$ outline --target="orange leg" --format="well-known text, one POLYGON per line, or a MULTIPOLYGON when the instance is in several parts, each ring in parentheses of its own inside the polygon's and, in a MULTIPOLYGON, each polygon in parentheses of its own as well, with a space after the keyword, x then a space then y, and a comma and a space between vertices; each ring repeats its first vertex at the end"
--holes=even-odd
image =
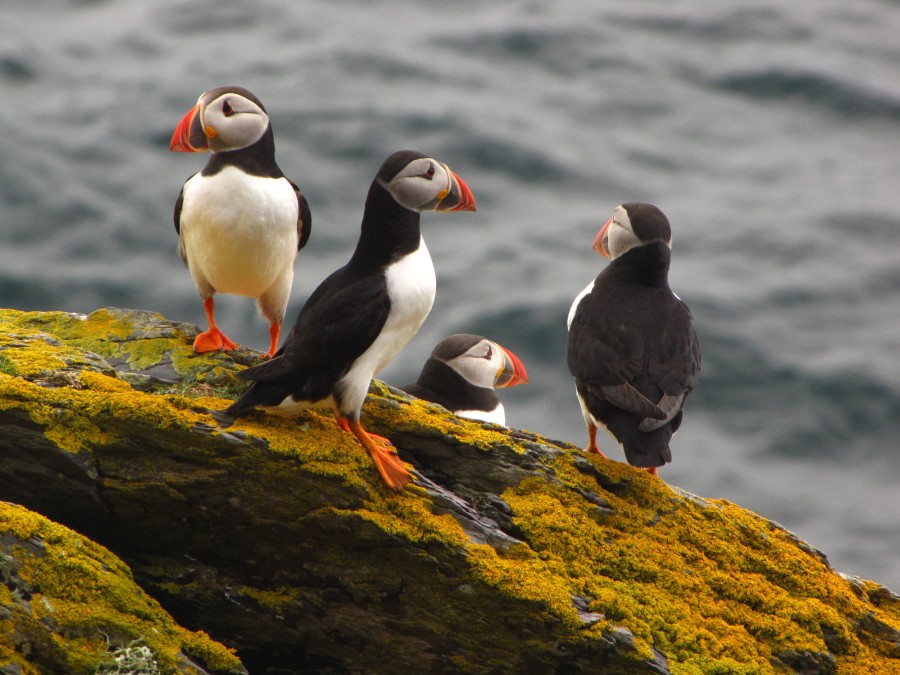
POLYGON ((395 450, 388 440, 382 437, 366 432, 361 425, 358 420, 352 421, 340 416, 337 423, 345 430, 353 433, 370 454, 380 474, 387 485, 391 488, 399 491, 408 484, 411 479, 409 473, 397 455, 395 450))
POLYGON ((218 328, 215 323, 214 316, 214 299, 211 297, 204 300, 204 309, 206 313, 209 325, 209 330, 198 335, 194 342, 193 347, 195 352, 200 353, 223 350, 233 350, 238 348, 238 345, 233 342, 224 335, 218 328))
POLYGON ((270 348, 264 358, 272 358, 275 354, 277 350, 280 336, 281 324, 280 322, 272 322, 269 329, 270 337, 270 348))
POLYGON ((599 456, 606 458, 606 456, 599 449, 596 442, 597 427, 592 424, 588 424, 589 442, 585 452, 601 455, 599 456))
POLYGON ((649 474, 654 476, 658 476, 658 467, 640 467, 649 474))

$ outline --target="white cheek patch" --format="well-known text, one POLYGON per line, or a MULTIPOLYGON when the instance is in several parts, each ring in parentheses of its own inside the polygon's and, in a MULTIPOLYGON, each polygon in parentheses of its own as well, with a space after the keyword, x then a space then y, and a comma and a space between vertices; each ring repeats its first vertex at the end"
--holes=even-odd
POLYGON ((224 120, 216 126, 221 140, 229 149, 238 149, 249 146, 258 141, 263 136, 269 120, 260 114, 238 114, 224 120))
POLYGON ((616 259, 639 243, 634 233, 617 223, 613 223, 608 234, 608 249, 612 260, 616 259))
POLYGON ((491 360, 475 356, 464 355, 453 360, 449 364, 465 379, 472 384, 484 388, 493 388, 495 379, 498 372, 502 367, 502 359, 498 352, 493 352, 491 360))
POLYGON ((451 184, 449 171, 441 164, 429 159, 422 159, 412 163, 398 175, 385 187, 399 204, 410 210, 421 211, 434 207, 449 193, 451 184), (434 174, 430 180, 424 176, 429 166, 434 168, 434 174))
POLYGON ((417 210, 421 202, 419 196, 415 179, 409 178, 405 178, 394 182, 389 187, 389 191, 397 202, 401 205, 411 210, 417 210))

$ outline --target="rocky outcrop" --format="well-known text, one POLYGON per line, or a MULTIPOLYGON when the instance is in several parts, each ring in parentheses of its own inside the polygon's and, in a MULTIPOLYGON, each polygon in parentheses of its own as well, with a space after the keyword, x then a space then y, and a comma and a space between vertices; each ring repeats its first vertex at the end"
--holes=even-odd
POLYGON ((213 673, 237 675, 246 673, 235 654, 213 641, 204 633, 187 631, 136 585, 126 565, 103 547, 22 507, 0 501, 0 623, 0 672, 7 674, 48 673, 134 673, 177 672, 194 675, 213 673))
POLYGON ((364 450, 326 414, 313 412, 293 420, 260 413, 233 423, 221 414, 240 387, 233 373, 257 357, 250 352, 197 356, 189 348, 196 329, 144 312, 107 309, 86 317, 61 313, 0 312, 0 499, 23 505, 104 545, 129 565, 136 582, 180 623, 233 647, 249 672, 533 672, 676 673, 739 672, 895 672, 900 666, 900 598, 876 583, 844 577, 831 569, 823 555, 777 525, 725 501, 696 498, 621 463, 582 454, 579 449, 532 434, 460 419, 376 382, 365 407, 365 425, 391 439, 416 472, 416 485, 397 495, 384 488, 364 450))

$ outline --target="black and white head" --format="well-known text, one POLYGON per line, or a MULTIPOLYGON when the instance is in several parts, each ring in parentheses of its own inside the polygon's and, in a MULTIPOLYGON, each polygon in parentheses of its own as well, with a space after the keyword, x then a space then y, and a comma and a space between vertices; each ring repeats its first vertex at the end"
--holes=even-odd
POLYGON ((615 209, 612 218, 606 222, 599 232, 593 244, 593 250, 610 259, 614 260, 633 248, 645 245, 655 241, 661 241, 671 248, 672 238, 669 221, 659 208, 653 205, 644 203, 625 203, 615 209))
POLYGON ((405 150, 394 153, 383 164, 376 177, 376 181, 389 192, 397 203, 410 210, 418 212, 429 211, 476 211, 475 201, 471 191, 462 179, 458 176, 445 164, 418 152, 405 150))
POLYGON ((265 135, 270 125, 269 117, 260 100, 248 90, 235 86, 217 87, 203 93, 194 107, 186 113, 177 127, 171 141, 170 150, 180 152, 202 152, 208 150, 215 152, 239 150, 253 145, 265 135))
POLYGON ((445 363, 473 385, 485 388, 502 388, 527 383, 527 373, 524 366, 515 354, 496 343, 481 336, 468 334, 454 334, 440 342, 433 350, 430 358, 445 363))

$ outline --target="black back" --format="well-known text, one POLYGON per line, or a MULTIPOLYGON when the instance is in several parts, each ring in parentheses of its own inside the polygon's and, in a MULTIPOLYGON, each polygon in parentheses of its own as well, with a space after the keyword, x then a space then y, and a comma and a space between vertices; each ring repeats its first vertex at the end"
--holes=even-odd
POLYGON ((601 389, 629 383, 651 402, 657 403, 664 394, 671 397, 689 394, 699 378, 700 364, 699 342, 688 307, 670 291, 667 279, 670 257, 669 247, 657 240, 627 252, 612 262, 596 279, 593 290, 579 302, 569 331, 567 360, 579 394, 594 417, 606 426, 622 445, 630 464, 647 467, 659 466, 671 460, 668 442, 681 423, 681 411, 660 428, 647 433, 638 428, 645 416, 619 407, 610 402, 601 389))

